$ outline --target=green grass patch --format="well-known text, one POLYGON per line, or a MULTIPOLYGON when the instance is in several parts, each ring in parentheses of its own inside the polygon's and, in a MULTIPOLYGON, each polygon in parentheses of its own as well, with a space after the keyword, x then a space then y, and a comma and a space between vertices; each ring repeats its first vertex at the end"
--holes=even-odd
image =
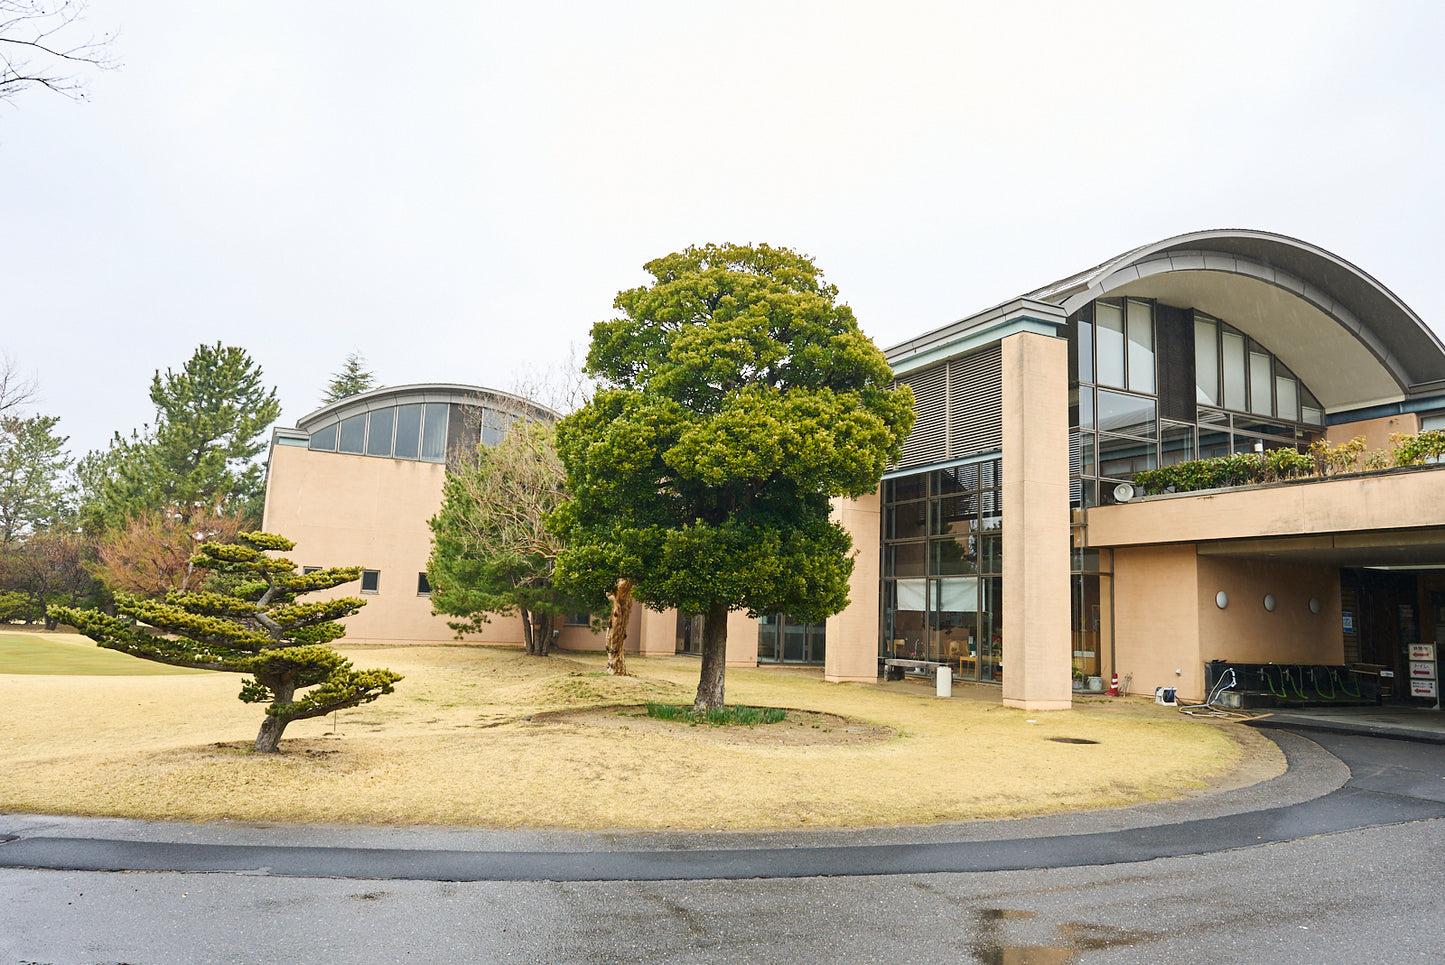
POLYGON ((690 706, 664 703, 648 702, 646 706, 648 716, 656 719, 684 721, 693 724, 701 723, 718 726, 773 724, 786 719, 786 710, 779 708, 756 707, 732 705, 696 714, 690 706))
POLYGON ((98 646, 86 637, 75 635, 28 634, 0 632, 0 674, 139 676, 209 673, 205 671, 175 667, 134 657, 98 646))

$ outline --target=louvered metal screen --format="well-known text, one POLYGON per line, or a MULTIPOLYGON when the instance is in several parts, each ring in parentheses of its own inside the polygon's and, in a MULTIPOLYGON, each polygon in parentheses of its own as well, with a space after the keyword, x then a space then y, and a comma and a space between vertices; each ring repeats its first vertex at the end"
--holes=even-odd
POLYGON ((926 369, 900 380, 898 384, 909 384, 914 392, 915 423, 896 468, 907 468, 995 452, 1001 448, 1001 348, 995 347, 926 369))
POLYGON ((962 458, 998 451, 1002 442, 1001 394, 1001 348, 995 347, 949 362, 950 412, 950 434, 948 458, 962 458))

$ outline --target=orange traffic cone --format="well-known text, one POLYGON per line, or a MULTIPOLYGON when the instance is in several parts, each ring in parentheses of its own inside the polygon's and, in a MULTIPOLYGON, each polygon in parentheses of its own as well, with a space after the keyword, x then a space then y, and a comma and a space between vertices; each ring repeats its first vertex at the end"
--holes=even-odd
POLYGON ((1107 693, 1110 696, 1118 696, 1119 679, 1117 672, 1114 672, 1112 676, 1112 683, 1107 693))

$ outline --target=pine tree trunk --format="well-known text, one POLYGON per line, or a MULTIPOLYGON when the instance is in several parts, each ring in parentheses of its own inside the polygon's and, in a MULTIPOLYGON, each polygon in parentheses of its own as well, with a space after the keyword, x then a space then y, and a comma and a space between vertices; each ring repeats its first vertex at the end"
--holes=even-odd
POLYGON ((537 652, 539 656, 548 656, 552 640, 551 626, 553 618, 549 615, 535 614, 537 625, 533 635, 538 639, 537 652))
POLYGON ((607 671, 608 675, 626 676, 624 649, 627 628, 632 607, 632 585, 630 580, 621 577, 617 582, 613 597, 613 604, 606 645, 607 659, 607 671))
POLYGON ((718 709, 724 706, 724 680, 726 661, 727 624, 728 608, 725 603, 714 603, 709 606, 704 619, 700 679, 693 707, 695 713, 718 709))
POLYGON ((257 753, 278 753, 280 740, 289 721, 284 718, 268 715, 262 725, 253 746, 253 751, 257 753))
MULTIPOLYGON (((268 714, 261 726, 252 750, 258 753, 278 753, 280 739, 289 722, 289 718, 268 714)), ((296 683, 292 677, 272 677, 262 678, 258 674, 258 681, 270 689, 273 698, 271 707, 293 703, 296 683)))
POLYGON ((524 638, 525 650, 528 655, 535 655, 535 648, 533 624, 530 612, 522 609, 521 614, 521 619, 524 638))

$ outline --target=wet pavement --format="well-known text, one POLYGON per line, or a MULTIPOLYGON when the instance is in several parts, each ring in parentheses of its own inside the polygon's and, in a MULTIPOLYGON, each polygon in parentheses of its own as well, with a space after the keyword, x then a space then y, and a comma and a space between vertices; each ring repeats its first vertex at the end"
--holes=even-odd
POLYGON ((1417 706, 1386 706, 1373 707, 1332 707, 1277 709, 1249 723, 1253 726, 1264 728, 1280 728, 1303 733, 1330 733, 1380 737, 1417 742, 1445 744, 1445 711, 1417 706))

